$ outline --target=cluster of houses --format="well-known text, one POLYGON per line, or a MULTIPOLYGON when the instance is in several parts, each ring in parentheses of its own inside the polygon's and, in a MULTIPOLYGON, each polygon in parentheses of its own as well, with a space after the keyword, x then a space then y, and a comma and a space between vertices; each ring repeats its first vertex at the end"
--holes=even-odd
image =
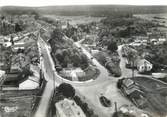
POLYGON ((151 44, 156 45, 160 45, 167 41, 167 39, 165 37, 155 38, 151 38, 147 37, 137 36, 138 37, 134 37, 136 38, 134 42, 130 43, 129 45, 136 47, 143 45, 151 44))
POLYGON ((13 39, 11 42, 11 36, 1 36, 0 40, 0 88, 1 100, 9 100, 7 101, 1 101, 1 105, 0 116, 10 117, 13 116, 31 116, 32 111, 35 107, 37 97, 35 96, 39 95, 44 85, 43 79, 44 79, 41 71, 39 59, 39 55, 37 43, 37 39, 33 33, 23 33, 21 34, 13 35, 13 39))
POLYGON ((127 45, 124 45, 122 48, 122 56, 125 57, 126 57, 126 67, 132 68, 133 67, 137 69, 139 73, 151 72, 150 71, 152 70, 153 66, 149 61, 145 59, 141 56, 141 57, 139 56, 137 51, 133 48, 138 48, 144 46, 151 45, 149 44, 154 45, 160 45, 166 42, 167 42, 167 39, 163 37, 159 38, 152 38, 140 36, 134 37, 135 39, 135 41, 127 45), (132 54, 138 56, 135 58, 136 59, 132 61, 131 59, 128 59, 128 54, 130 53, 134 53, 132 54))
POLYGON ((36 89, 40 87, 40 77, 41 79, 40 73, 40 69, 39 54, 37 44, 37 38, 35 34, 33 33, 24 33, 22 34, 15 35, 9 36, 1 36, 1 41, 0 45, 1 49, 0 60, 0 65, 1 73, 3 73, 2 77, 0 79, 1 89, 4 90, 8 90, 12 89, 15 90, 36 89))
POLYGON ((137 69, 139 73, 146 73, 151 71, 153 67, 153 66, 149 61, 139 56, 136 50, 130 47, 128 46, 130 45, 124 45, 122 48, 122 56, 127 58, 125 58, 126 60, 126 67, 129 68, 135 68, 137 69), (134 57, 134 60, 130 58, 128 57, 130 57, 129 54, 133 54, 132 55, 137 57, 134 57))

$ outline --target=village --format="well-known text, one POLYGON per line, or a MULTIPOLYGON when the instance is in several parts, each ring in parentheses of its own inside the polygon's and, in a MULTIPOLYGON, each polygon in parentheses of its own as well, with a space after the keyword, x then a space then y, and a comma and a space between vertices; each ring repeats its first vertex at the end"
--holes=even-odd
POLYGON ((117 14, 112 16, 98 17, 76 16, 69 16, 39 15, 35 10, 28 10, 28 14, 25 9, 21 14, 17 15, 18 11, 10 11, 17 14, 12 16, 9 11, 3 10, 0 21, 0 116, 5 117, 92 117, 153 117, 165 117, 167 114, 167 65, 166 56, 167 58, 167 39, 166 26, 162 23, 158 23, 157 17, 152 16, 157 22, 144 19, 130 13, 124 14, 117 14))

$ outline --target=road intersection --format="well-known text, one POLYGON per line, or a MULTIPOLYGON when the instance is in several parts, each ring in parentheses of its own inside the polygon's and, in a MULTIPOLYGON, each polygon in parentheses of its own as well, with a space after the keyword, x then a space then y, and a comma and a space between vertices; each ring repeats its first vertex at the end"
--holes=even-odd
MULTIPOLYGON (((99 95, 103 94, 109 98, 112 102, 112 103, 117 102, 118 107, 123 106, 121 105, 127 104, 132 105, 132 103, 120 93, 116 86, 118 78, 111 76, 110 75, 105 67, 100 64, 94 57, 92 61, 100 71, 100 74, 97 79, 87 82, 81 82, 69 81, 59 76, 54 67, 54 63, 50 54, 49 45, 39 37, 38 41, 40 47, 43 60, 42 62, 44 67, 43 66, 43 71, 45 75, 47 82, 43 95, 36 113, 34 117, 46 117, 47 112, 48 110, 49 104, 53 94, 54 88, 63 82, 69 83, 75 87, 77 94, 78 95, 86 102, 87 102, 89 107, 93 109, 95 113, 96 113, 101 117, 110 117, 111 115, 115 110, 114 106, 107 108, 102 106, 99 100, 99 95)), ((75 45, 80 48, 81 48, 83 52, 88 58, 92 58, 92 55, 79 43, 81 42, 76 42, 75 45)), ((126 70, 126 72, 122 74, 124 75, 129 76, 131 75, 131 70, 126 70)), ((127 69, 124 67, 126 63, 121 63, 122 70, 123 69, 127 69)), ((121 54, 120 52, 121 46, 120 46, 117 53, 121 54)))

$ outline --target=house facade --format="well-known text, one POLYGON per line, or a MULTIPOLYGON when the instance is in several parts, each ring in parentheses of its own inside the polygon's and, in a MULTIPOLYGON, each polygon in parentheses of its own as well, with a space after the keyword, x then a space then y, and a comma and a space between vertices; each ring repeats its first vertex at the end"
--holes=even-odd
POLYGON ((151 70, 153 67, 153 66, 150 62, 145 59, 142 59, 138 61, 137 64, 137 71, 138 69, 139 73, 143 73, 151 71, 151 70))

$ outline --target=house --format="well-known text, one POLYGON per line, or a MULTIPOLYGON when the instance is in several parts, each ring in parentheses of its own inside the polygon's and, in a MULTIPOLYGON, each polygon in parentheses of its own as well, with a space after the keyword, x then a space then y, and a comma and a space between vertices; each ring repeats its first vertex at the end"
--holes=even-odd
POLYGON ((86 116, 83 111, 75 102, 75 101, 64 98, 66 99, 62 100, 55 104, 56 110, 57 110, 56 113, 56 117, 86 117, 86 116))
POLYGON ((25 81, 21 82, 20 82, 19 86, 19 90, 24 90, 22 89, 26 90, 25 89, 31 90, 29 89, 37 89, 39 87, 40 83, 40 71, 39 67, 32 65, 30 65, 30 70, 33 71, 33 75, 32 76, 28 76, 28 77, 25 81))
POLYGON ((138 69, 139 73, 143 73, 151 71, 151 70, 153 67, 153 66, 150 62, 145 59, 140 59, 142 60, 138 60, 137 63, 137 71, 138 69))
POLYGON ((78 79, 78 77, 84 77, 86 75, 84 71, 80 68, 74 68, 76 69, 71 68, 73 69, 69 68, 66 68, 62 70, 61 73, 62 74, 64 74, 62 75, 66 77, 70 77, 73 79, 71 80, 77 81, 78 79))
POLYGON ((156 39, 151 39, 150 42, 155 45, 159 44, 158 43, 158 40, 156 39))
POLYGON ((5 71, 0 70, 0 86, 2 86, 5 79, 6 78, 5 71))
POLYGON ((142 42, 140 41, 136 41, 138 42, 133 42, 129 44, 130 46, 137 47, 142 45, 142 42))
POLYGON ((28 36, 26 36, 21 40, 20 41, 20 42, 29 43, 35 43, 37 40, 36 36, 32 33, 28 34, 28 36))
POLYGON ((125 78, 120 80, 122 80, 122 82, 121 89, 122 93, 126 96, 138 107, 140 107, 144 105, 145 103, 143 99, 143 95, 144 93, 140 88, 138 84, 131 79, 129 78, 125 78))
POLYGON ((133 94, 134 92, 139 91, 140 93, 140 88, 138 87, 134 81, 128 78, 126 80, 125 78, 122 82, 122 90, 125 94, 125 95, 129 96, 133 94))
POLYGON ((36 43, 37 40, 36 39, 33 34, 29 34, 29 36, 25 36, 25 37, 19 39, 19 41, 15 42, 13 46, 13 49, 16 50, 21 49, 25 49, 25 48, 30 46, 35 43, 36 43))
POLYGON ((13 47, 14 50, 23 49, 25 49, 25 43, 23 42, 18 42, 14 44, 13 47))
POLYGON ((159 44, 163 44, 166 40, 165 38, 159 38, 158 41, 159 44))
POLYGON ((9 47, 13 44, 10 42, 6 42, 2 45, 5 47, 9 47))
POLYGON ((148 40, 145 40, 145 39, 141 41, 143 45, 147 45, 148 44, 148 40))
POLYGON ((30 65, 30 70, 33 71, 33 74, 29 76, 30 75, 27 75, 23 72, 15 71, 14 73, 14 71, 10 73, 6 74, 6 78, 3 81, 3 90, 29 90, 36 89, 40 87, 40 68, 36 67, 38 66, 30 65))

